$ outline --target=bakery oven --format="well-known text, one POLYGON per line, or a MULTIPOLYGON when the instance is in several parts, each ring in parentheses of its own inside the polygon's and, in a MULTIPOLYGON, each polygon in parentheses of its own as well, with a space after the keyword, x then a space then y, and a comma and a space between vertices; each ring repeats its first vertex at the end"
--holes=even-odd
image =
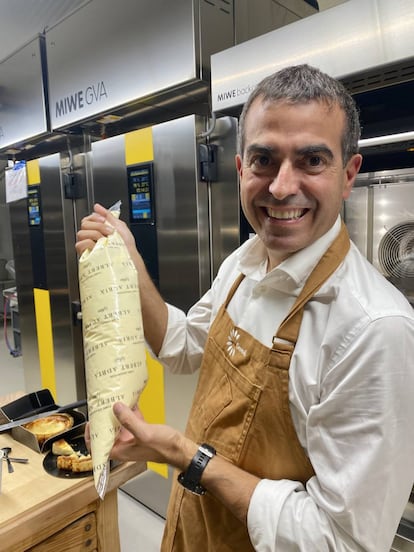
MULTIPOLYGON (((414 307, 414 168, 377 171, 360 174, 348 200, 344 204, 344 216, 351 238, 360 250, 374 265, 388 279, 401 291, 414 307)), ((400 552, 414 552, 414 493, 412 491, 395 537, 392 550, 400 552)))

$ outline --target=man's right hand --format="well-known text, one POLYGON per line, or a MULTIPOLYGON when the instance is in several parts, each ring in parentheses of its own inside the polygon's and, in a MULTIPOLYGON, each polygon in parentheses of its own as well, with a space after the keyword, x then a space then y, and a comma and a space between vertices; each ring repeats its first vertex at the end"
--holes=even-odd
POLYGON ((136 249, 134 237, 125 223, 117 218, 108 210, 99 204, 94 204, 94 212, 82 219, 80 229, 77 233, 77 240, 75 245, 77 253, 80 255, 87 249, 92 249, 97 241, 101 238, 110 235, 115 228, 126 244, 130 253, 136 249))

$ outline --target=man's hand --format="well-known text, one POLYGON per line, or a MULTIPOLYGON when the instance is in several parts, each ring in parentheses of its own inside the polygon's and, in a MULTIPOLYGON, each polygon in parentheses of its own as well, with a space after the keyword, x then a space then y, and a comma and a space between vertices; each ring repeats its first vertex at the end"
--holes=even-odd
POLYGON ((141 412, 137 409, 131 409, 122 403, 116 403, 113 408, 114 413, 122 425, 110 455, 112 459, 123 461, 150 461, 169 464, 180 469, 186 469, 197 449, 197 445, 185 437, 178 431, 166 425, 150 424, 145 421, 141 412))
POLYGON ((114 216, 111 212, 99 204, 94 204, 94 212, 82 219, 80 230, 77 233, 77 241, 75 245, 78 254, 81 255, 85 249, 92 249, 97 241, 101 238, 110 235, 116 229, 123 239, 130 252, 135 250, 135 239, 125 223, 114 216))
MULTIPOLYGON (((112 409, 122 426, 110 455, 112 459, 123 461, 152 461, 160 463, 166 463, 182 471, 186 470, 198 449, 198 445, 176 430, 166 425, 148 424, 138 409, 131 409, 122 403, 116 403, 112 409)), ((247 512, 251 496, 259 480, 257 477, 244 471, 217 455, 208 464, 203 474, 201 482, 221 502, 232 511, 234 515, 246 524, 247 512)), ((87 425, 85 436, 85 440, 89 449, 89 430, 87 425)))
POLYGON ((92 250, 98 240, 111 234, 115 229, 124 241, 138 274, 139 285, 145 337, 155 355, 161 350, 167 327, 168 313, 167 306, 154 284, 136 247, 135 238, 126 223, 113 216, 111 212, 99 204, 94 204, 94 212, 82 219, 81 228, 77 233, 76 250, 79 256, 87 249, 92 250))

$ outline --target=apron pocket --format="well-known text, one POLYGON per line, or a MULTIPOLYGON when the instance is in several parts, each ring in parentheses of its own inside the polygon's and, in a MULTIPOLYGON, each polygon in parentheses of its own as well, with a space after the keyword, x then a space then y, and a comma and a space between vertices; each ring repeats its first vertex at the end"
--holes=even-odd
POLYGON ((189 426, 198 436, 198 441, 204 441, 214 446, 219 453, 231 461, 237 462, 254 416, 261 392, 261 388, 247 378, 236 366, 232 364, 215 342, 211 338, 210 348, 212 364, 211 371, 206 367, 201 374, 196 396, 196 411, 192 413, 189 426))

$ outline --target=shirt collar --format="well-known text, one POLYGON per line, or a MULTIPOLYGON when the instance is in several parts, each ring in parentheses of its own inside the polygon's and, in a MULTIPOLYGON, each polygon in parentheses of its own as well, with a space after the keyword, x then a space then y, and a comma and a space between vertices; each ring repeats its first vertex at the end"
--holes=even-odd
POLYGON ((267 253, 263 243, 257 235, 243 244, 239 251, 238 258, 238 269, 247 276, 257 280, 260 280, 284 273, 299 287, 303 285, 311 272, 330 245, 340 232, 341 224, 341 219, 339 215, 334 224, 326 233, 313 243, 307 247, 293 254, 270 272, 266 273, 267 265, 267 253))

